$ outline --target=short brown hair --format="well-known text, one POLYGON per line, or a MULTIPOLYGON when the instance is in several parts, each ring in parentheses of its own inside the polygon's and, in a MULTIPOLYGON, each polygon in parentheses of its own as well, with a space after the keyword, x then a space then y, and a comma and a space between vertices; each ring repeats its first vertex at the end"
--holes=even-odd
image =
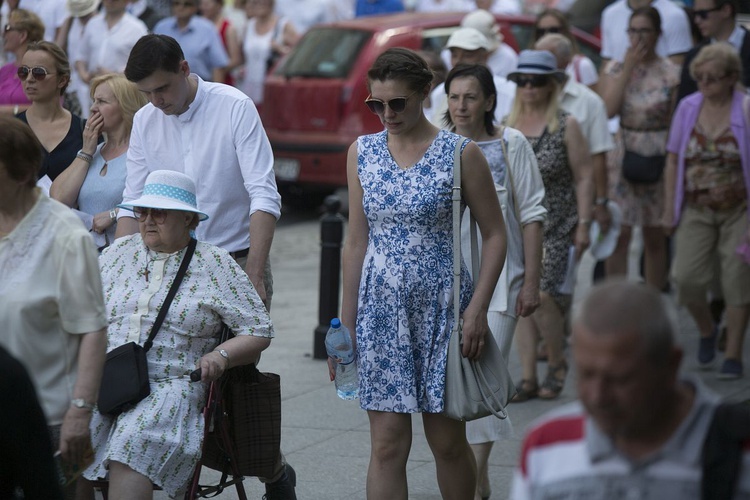
POLYGON ((30 189, 35 187, 43 159, 42 154, 42 146, 29 126, 20 120, 10 116, 0 116, 0 163, 4 166, 10 178, 30 189))
POLYGON ((45 26, 39 16, 33 12, 23 9, 18 8, 11 11, 9 17, 9 22, 16 30, 27 32, 27 43, 39 41, 43 39, 45 30, 45 26))

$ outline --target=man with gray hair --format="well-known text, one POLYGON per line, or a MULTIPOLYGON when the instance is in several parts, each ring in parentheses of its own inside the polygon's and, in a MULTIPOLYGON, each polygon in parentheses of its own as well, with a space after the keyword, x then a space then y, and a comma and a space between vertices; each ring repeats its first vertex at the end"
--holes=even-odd
MULTIPOLYGON (((577 82, 566 74, 562 90, 559 95, 559 100, 561 108, 572 115, 579 123, 582 132, 588 143, 594 171, 595 199, 593 214, 603 231, 607 231, 610 225, 611 215, 607 207, 608 179, 606 161, 606 153, 614 148, 612 137, 607 128, 607 114, 605 105, 601 97, 585 85, 577 82)), ((557 63, 557 68, 564 72, 573 58, 573 47, 569 39, 561 34, 552 33, 544 36, 537 41, 534 48, 538 50, 546 50, 554 53, 557 63)))
POLYGON ((740 468, 733 484, 736 491, 725 497, 709 490, 709 496, 701 496, 702 481, 714 486, 714 473, 703 474, 702 454, 703 448, 716 443, 717 411, 720 397, 702 384, 698 378, 679 375, 683 351, 673 340, 677 329, 674 312, 656 288, 643 284, 616 280, 593 287, 573 321, 573 358, 577 375, 577 389, 580 401, 558 409, 533 424, 525 439, 520 464, 514 473, 511 498, 515 500, 571 500, 585 498, 688 500, 707 498, 748 498, 750 491, 750 441, 739 437, 732 441, 740 468))

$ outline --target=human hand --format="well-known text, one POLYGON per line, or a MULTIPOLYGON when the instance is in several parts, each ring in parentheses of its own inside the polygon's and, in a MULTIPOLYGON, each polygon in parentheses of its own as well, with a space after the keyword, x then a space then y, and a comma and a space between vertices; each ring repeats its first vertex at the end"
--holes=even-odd
POLYGON ((609 231, 611 224, 611 214, 607 206, 603 204, 596 204, 593 209, 593 216, 599 225, 602 235, 607 233, 609 231))
POLYGON ((487 322, 487 310, 473 310, 471 304, 464 312, 462 316, 462 326, 461 330, 462 334, 462 355, 467 358, 474 360, 478 359, 481 355, 484 348, 486 335, 492 335, 487 322))
POLYGON ((576 261, 579 261, 586 249, 590 246, 589 225, 587 224, 579 223, 577 226, 574 240, 576 261))
POLYGON ((110 211, 102 212, 95 215, 93 219, 92 226, 91 230, 96 233, 103 234, 115 221, 110 216, 110 211))
POLYGON ((251 274, 246 268, 246 272, 258 295, 261 300, 268 311, 267 294, 264 281, 263 276, 256 274, 251 274))
POLYGON ((623 67, 626 72, 630 72, 636 64, 644 61, 648 53, 648 47, 642 37, 638 37, 637 41, 627 49, 623 62, 623 67))
POLYGON ((101 134, 103 126, 103 118, 101 114, 97 112, 92 112, 84 128, 82 136, 83 142, 83 146, 81 150, 85 153, 93 156, 96 151, 98 139, 101 134))
POLYGON ((198 363, 198 366, 201 370, 201 382, 211 382, 220 378, 229 366, 229 360, 223 356, 217 351, 212 351, 201 357, 198 363))
POLYGON ((540 305, 540 295, 538 286, 525 281, 522 286, 522 288, 517 298, 515 311, 518 316, 527 317, 531 315, 540 305))
POLYGON ((87 452, 91 447, 91 442, 89 426, 91 417, 91 410, 86 408, 79 408, 71 406, 66 413, 61 427, 59 449, 64 460, 71 463, 82 463, 87 452))

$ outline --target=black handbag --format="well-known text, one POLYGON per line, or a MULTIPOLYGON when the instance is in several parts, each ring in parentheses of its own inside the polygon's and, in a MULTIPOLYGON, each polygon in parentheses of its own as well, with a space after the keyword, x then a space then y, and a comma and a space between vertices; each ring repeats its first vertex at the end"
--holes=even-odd
POLYGON ((632 151, 625 150, 622 162, 622 175, 625 180, 635 184, 650 184, 658 182, 661 178, 665 167, 666 155, 648 156, 644 156, 632 151))
POLYGON ((162 324, 171 303, 185 274, 195 249, 197 241, 191 238, 177 274, 162 305, 146 342, 141 346, 134 342, 129 342, 114 349, 107 354, 102 375, 97 406, 100 413, 112 417, 116 417, 121 413, 130 409, 150 394, 150 386, 146 353, 152 346, 154 338, 162 324))

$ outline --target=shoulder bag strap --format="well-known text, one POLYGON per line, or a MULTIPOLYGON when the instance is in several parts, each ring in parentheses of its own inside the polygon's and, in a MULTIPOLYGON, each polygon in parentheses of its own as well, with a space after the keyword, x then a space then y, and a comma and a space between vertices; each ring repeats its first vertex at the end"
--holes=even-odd
MULTIPOLYGON (((454 154, 453 183, 452 195, 453 209, 453 262, 454 284, 453 288, 454 296, 454 332, 459 330, 460 304, 461 251, 461 233, 460 229, 461 219, 461 161, 462 148, 469 140, 460 136, 457 142, 454 154)), ((470 219, 472 262, 472 278, 476 280, 479 265, 478 246, 476 229, 476 225, 473 215, 470 219)))
POLYGON ((173 299, 176 294, 185 274, 193 255, 197 242, 196 238, 191 238, 177 274, 161 307, 147 340, 144 344, 144 350, 147 351, 152 347, 153 341, 164 320, 173 299))
POLYGON ((512 173, 510 166, 511 161, 507 150, 505 135, 506 127, 502 126, 500 130, 501 141, 500 141, 506 167, 506 190, 508 182, 510 185, 510 191, 512 195, 514 212, 519 225, 522 225, 514 184, 512 173))

